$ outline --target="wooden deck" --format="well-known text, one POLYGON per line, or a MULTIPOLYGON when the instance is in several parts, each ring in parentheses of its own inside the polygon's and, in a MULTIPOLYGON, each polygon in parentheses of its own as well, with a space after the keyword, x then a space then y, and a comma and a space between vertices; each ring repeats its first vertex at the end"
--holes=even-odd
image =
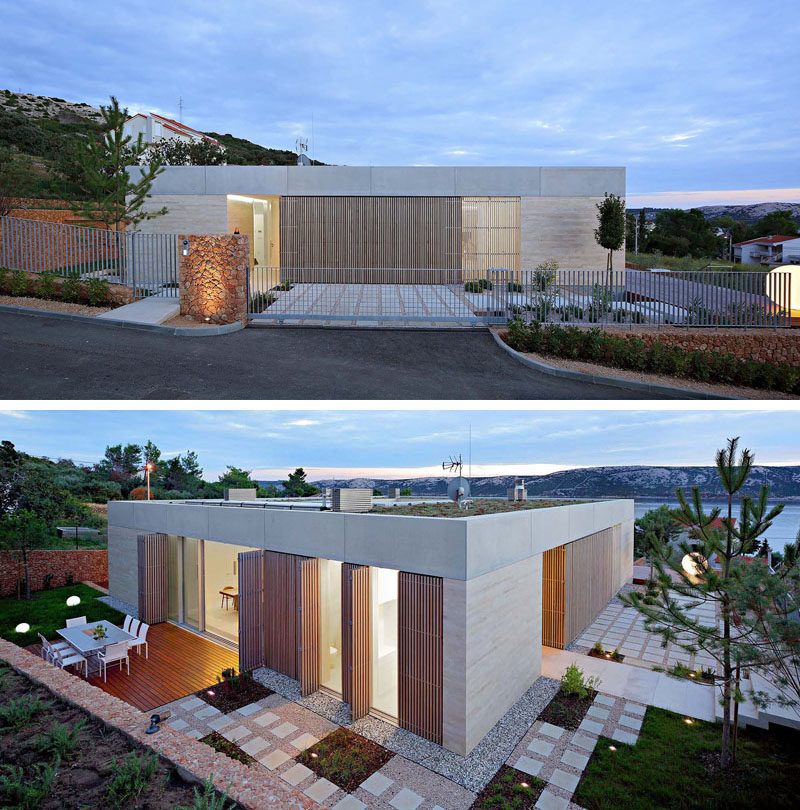
POLYGON ((148 632, 149 659, 134 650, 130 651, 130 674, 116 666, 108 670, 106 684, 101 676, 90 677, 90 683, 144 711, 148 711, 194 692, 216 682, 223 669, 231 667, 238 668, 238 653, 169 623, 163 623, 152 626, 148 632))

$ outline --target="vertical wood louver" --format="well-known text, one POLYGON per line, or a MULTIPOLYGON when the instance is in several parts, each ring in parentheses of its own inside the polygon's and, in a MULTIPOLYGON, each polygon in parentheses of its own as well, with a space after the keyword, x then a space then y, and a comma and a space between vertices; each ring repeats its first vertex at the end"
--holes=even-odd
POLYGON ((368 566, 346 563, 342 564, 342 679, 343 701, 350 704, 353 721, 368 714, 370 709, 371 677, 371 615, 370 592, 370 571, 368 566))
POLYGON ((565 583, 564 579, 565 563, 565 545, 544 551, 543 556, 542 599, 542 643, 546 646, 561 648, 565 646, 564 639, 565 617, 565 583))
POLYGON ((264 611, 263 618, 265 630, 264 656, 266 666, 292 678, 297 678, 297 651, 298 645, 297 624, 297 562, 294 555, 270 551, 264 551, 264 611))
POLYGON ((297 633, 298 643, 298 674, 302 696, 314 693, 320 686, 320 650, 319 646, 320 626, 320 587, 319 562, 317 558, 297 557, 298 593, 298 629, 297 633))
POLYGON ((264 665, 263 584, 263 551, 240 552, 238 556, 239 652, 239 670, 248 670, 264 665))
POLYGON ((162 532, 137 536, 138 590, 138 614, 140 620, 150 625, 166 621, 168 617, 168 536, 162 532))
POLYGON ((398 685, 399 725, 440 745, 442 741, 443 619, 443 578, 399 571, 398 584, 398 685))
MULTIPOLYGON (((461 269, 461 228, 462 206, 460 197, 356 196, 283 196, 280 201, 280 259, 282 268, 351 268, 365 270, 376 268, 461 269)), ((363 271, 341 281, 379 283, 384 278, 363 271)))

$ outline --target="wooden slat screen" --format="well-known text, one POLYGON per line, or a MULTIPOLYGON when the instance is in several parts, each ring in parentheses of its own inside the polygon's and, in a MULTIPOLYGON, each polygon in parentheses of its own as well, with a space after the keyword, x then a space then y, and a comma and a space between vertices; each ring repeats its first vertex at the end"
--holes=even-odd
POLYGON ((440 577, 398 572, 398 685, 399 695, 398 722, 401 727, 438 744, 442 743, 443 617, 443 583, 440 577))
MULTIPOLYGON (((280 201, 280 259, 282 268, 394 268, 461 269, 461 197, 283 196, 280 201)), ((369 274, 365 273, 354 279, 369 283, 369 274)))
MULTIPOLYGON (((520 268, 520 229, 521 215, 520 197, 463 197, 462 202, 462 266, 465 271, 472 270, 483 271, 495 268, 502 268, 517 272, 520 268)), ((465 278, 470 274, 465 272, 465 278)))
POLYGON ((263 600, 263 552, 258 550, 238 553, 238 573, 239 666, 240 670, 249 670, 264 665, 263 600))
POLYGON ((371 634, 370 571, 368 566, 343 563, 342 568, 342 676, 343 700, 350 705, 353 721, 369 714, 371 690, 371 634))
POLYGON ((319 562, 317 558, 299 557, 297 562, 298 576, 298 670, 301 692, 303 696, 310 694, 319 688, 320 672, 319 636, 320 632, 320 587, 319 562))
POLYGON ((565 644, 565 583, 564 579, 565 563, 565 546, 561 545, 543 552, 542 603, 542 645, 564 649, 565 644))
POLYGON ((297 678, 297 649, 298 645, 297 626, 297 559, 295 555, 269 551, 264 551, 264 607, 263 618, 264 640, 264 662, 266 666, 292 678, 297 678))
POLYGON ((166 621, 168 616, 168 535, 160 533, 141 535, 137 536, 138 588, 138 616, 140 620, 150 625, 166 621))
POLYGON ((614 529, 610 528, 587 536, 568 544, 566 548, 564 572, 566 615, 564 635, 564 645, 569 644, 589 625, 612 597, 616 591, 613 575, 614 540, 614 529))

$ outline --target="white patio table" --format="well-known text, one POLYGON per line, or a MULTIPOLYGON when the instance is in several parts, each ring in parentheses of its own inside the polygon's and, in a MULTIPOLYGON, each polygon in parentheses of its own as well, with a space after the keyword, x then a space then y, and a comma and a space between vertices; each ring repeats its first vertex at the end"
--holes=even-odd
POLYGON ((99 672, 100 665, 96 655, 105 650, 106 646, 114 643, 134 641, 136 637, 105 620, 102 620, 72 627, 58 630, 58 634, 87 659, 90 675, 94 672, 99 672), (106 634, 105 638, 97 639, 93 636, 95 628, 101 624, 106 634))

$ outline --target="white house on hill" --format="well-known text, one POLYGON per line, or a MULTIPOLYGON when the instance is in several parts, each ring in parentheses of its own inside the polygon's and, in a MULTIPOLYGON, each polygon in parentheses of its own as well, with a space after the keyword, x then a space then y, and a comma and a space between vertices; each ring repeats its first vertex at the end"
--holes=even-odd
POLYGON ((176 121, 154 113, 146 114, 138 113, 127 120, 124 127, 124 135, 129 135, 135 140, 141 132, 144 143, 153 143, 163 139, 175 139, 187 142, 207 141, 212 144, 219 145, 218 141, 201 132, 176 121))
POLYGON ((800 236, 785 236, 776 235, 751 239, 734 245, 734 261, 738 263, 749 264, 776 265, 787 264, 800 264, 800 236))

